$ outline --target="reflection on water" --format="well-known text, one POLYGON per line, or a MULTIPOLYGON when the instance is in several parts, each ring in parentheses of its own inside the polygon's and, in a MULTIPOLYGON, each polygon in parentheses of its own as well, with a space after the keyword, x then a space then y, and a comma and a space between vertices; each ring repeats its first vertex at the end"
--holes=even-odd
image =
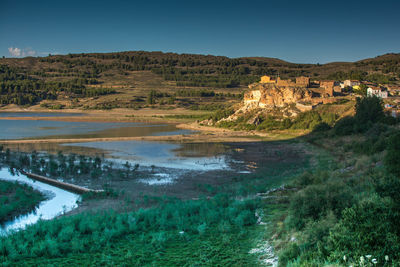
POLYGON ((114 137, 130 137, 154 135, 159 135, 161 132, 163 135, 180 134, 189 134, 192 132, 188 130, 179 130, 173 125, 169 125, 165 124, 161 125, 157 124, 131 123, 116 123, 94 122, 79 122, 59 121, 37 120, 0 120, 0 139, 11 139, 34 138, 44 137, 49 138, 91 138, 114 137))
POLYGON ((177 175, 175 175, 167 173, 157 173, 153 175, 153 177, 145 179, 140 179, 139 181, 146 184, 151 185, 161 185, 172 184, 177 179, 177 175))
POLYGON ((35 189, 47 195, 50 199, 41 202, 34 212, 21 216, 12 221, 6 223, 0 226, 0 235, 5 235, 8 231, 22 229, 27 225, 36 223, 39 219, 48 220, 71 210, 77 207, 77 202, 81 196, 47 184, 32 180, 21 174, 13 176, 7 169, 3 168, 0 171, 0 179, 10 181, 16 181, 30 185, 35 189))
MULTIPOLYGON (((165 168, 181 169, 202 171, 224 169, 228 168, 227 160, 225 155, 211 154, 205 155, 201 153, 195 153, 194 146, 190 146, 190 157, 186 156, 181 156, 183 152, 181 144, 167 143, 136 141, 111 141, 109 142, 93 142, 66 144, 64 146, 69 147, 74 146, 99 149, 104 151, 106 158, 109 158, 121 163, 128 161, 134 164, 138 163, 142 166, 155 166, 165 168)), ((204 144, 196 144, 200 147, 204 146, 204 144)), ((210 148, 210 144, 206 144, 210 148)))

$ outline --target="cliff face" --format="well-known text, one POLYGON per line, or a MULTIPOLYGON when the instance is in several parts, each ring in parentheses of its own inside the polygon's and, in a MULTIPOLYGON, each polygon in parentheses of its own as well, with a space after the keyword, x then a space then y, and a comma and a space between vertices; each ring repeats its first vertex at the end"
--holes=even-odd
POLYGON ((312 97, 312 92, 304 87, 289 86, 285 87, 270 83, 266 84, 257 83, 255 84, 249 85, 250 91, 245 93, 243 102, 240 108, 233 114, 227 118, 222 119, 221 121, 234 121, 244 114, 248 114, 255 110, 254 116, 248 121, 253 124, 253 120, 261 113, 270 113, 273 109, 278 108, 285 113, 287 117, 296 116, 298 112, 289 107, 290 104, 293 104, 299 101, 311 101, 312 97))
POLYGON ((300 87, 283 87, 277 86, 273 84, 256 84, 249 86, 251 90, 244 95, 244 106, 247 106, 247 109, 261 108, 264 109, 271 109, 277 107, 283 107, 287 104, 291 104, 301 100, 304 101, 310 100, 312 96, 312 92, 306 88, 300 87))

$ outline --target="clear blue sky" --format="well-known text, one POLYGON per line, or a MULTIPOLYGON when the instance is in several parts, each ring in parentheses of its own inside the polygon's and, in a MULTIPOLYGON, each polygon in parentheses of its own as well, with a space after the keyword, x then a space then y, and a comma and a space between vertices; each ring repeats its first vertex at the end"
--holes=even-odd
POLYGON ((270 1, 236 0, 158 1, 152 0, 142 1, 84 1, 66 0, 39 1, 0 0, 0 56, 17 56, 59 54, 90 52, 111 52, 137 50, 221 55, 232 57, 255 56, 273 57, 299 63, 324 63, 334 61, 353 61, 392 52, 400 53, 400 0, 362 1, 344 0, 292 1, 280 0, 270 1))

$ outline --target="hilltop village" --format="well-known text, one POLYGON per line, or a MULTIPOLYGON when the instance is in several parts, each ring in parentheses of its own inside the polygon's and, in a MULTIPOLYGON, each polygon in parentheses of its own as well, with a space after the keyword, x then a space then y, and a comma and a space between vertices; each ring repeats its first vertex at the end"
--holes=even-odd
POLYGON ((331 80, 312 80, 308 77, 301 76, 296 77, 294 81, 289 79, 285 80, 278 77, 275 79, 269 76, 262 76, 260 82, 248 85, 250 90, 244 96, 244 105, 241 110, 243 111, 258 108, 267 109, 280 108, 294 104, 297 109, 301 112, 311 110, 321 104, 334 103, 340 98, 353 98, 359 95, 374 95, 384 100, 386 110, 392 113, 392 116, 396 117, 400 114, 398 109, 400 101, 400 86, 396 85, 380 85, 365 81, 351 80, 346 80, 342 82, 331 80))

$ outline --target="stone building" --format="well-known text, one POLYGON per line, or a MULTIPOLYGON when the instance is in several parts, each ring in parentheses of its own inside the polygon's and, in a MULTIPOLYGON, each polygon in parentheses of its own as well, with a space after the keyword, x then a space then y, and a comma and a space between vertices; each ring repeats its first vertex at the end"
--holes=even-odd
POLYGON ((276 83, 277 86, 288 87, 292 86, 296 86, 296 84, 292 82, 292 81, 288 79, 289 80, 284 80, 279 77, 278 76, 276 83))
POLYGON ((264 75, 266 76, 262 76, 261 79, 260 83, 275 83, 276 81, 270 78, 272 77, 268 76, 264 75))
POLYGON ((325 81, 320 81, 320 87, 325 89, 324 93, 329 96, 333 96, 334 94, 335 81, 331 80, 323 80, 325 81))
POLYGON ((361 83, 357 80, 345 80, 343 83, 344 87, 348 87, 359 86, 360 84, 361 83))
POLYGON ((301 76, 300 77, 296 77, 296 85, 299 86, 304 87, 308 87, 306 88, 310 87, 310 79, 309 77, 301 76))

